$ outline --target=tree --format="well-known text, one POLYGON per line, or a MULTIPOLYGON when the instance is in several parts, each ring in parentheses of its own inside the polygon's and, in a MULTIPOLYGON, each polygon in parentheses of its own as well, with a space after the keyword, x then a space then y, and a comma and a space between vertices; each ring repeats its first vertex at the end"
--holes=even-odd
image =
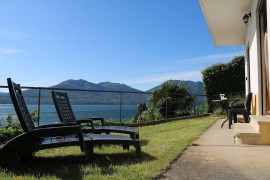
POLYGON ((138 120, 139 116, 143 113, 141 112, 148 110, 146 105, 145 102, 141 104, 138 104, 138 110, 134 118, 136 120, 138 120))
POLYGON ((194 105, 195 99, 189 92, 189 91, 181 81, 179 84, 172 83, 171 81, 167 81, 161 85, 161 88, 154 91, 152 95, 150 96, 149 101, 150 105, 153 109, 157 109, 159 111, 163 118, 172 118, 177 116, 181 116, 190 114, 190 110, 192 109, 194 105))

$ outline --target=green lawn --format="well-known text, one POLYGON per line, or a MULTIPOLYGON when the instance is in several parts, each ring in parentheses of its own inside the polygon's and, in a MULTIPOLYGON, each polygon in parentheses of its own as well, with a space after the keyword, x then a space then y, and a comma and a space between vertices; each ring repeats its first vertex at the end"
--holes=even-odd
POLYGON ((216 119, 210 116, 209 117, 187 120, 178 121, 151 126, 141 127, 140 130, 140 138, 142 145, 142 156, 138 158, 135 155, 135 151, 134 147, 131 147, 130 151, 125 151, 119 146, 104 146, 95 148, 95 163, 90 165, 85 162, 84 154, 80 152, 79 147, 56 148, 37 152, 33 159, 16 168, 0 168, 0 179, 151 179, 160 176, 170 165, 176 158, 180 156, 182 151, 192 142, 214 122, 216 119))

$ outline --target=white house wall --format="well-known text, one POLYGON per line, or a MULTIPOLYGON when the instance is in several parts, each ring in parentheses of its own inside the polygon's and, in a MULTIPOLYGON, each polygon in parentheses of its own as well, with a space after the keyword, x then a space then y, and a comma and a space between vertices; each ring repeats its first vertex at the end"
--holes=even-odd
MULTIPOLYGON (((259 18, 257 12, 258 4, 258 0, 253 0, 252 3, 251 10, 252 16, 249 20, 246 37, 245 46, 246 50, 249 46, 250 64, 250 92, 253 92, 254 96, 253 97, 253 114, 261 115, 266 113, 265 110, 265 101, 263 101, 263 98, 265 98, 265 94, 262 94, 262 90, 264 86, 261 82, 264 82, 264 78, 263 81, 261 75, 262 69, 261 71, 260 50, 260 45, 259 24, 259 18)), ((270 3, 267 3, 267 20, 268 26, 270 23, 270 3)), ((270 46, 268 46, 268 53, 270 56, 270 46)), ((248 84, 246 81, 246 89, 248 89, 248 84)), ((246 71, 246 77, 248 77, 248 71, 246 71)), ((268 34, 268 42, 270 42, 270 39, 268 34)), ((246 63, 248 59, 247 56, 246 57, 246 63)), ((245 52, 246 55, 249 53, 245 52)), ((270 67, 270 65, 267 66, 270 67)))
MULTIPOLYGON (((257 8, 258 0, 254 0, 251 7, 251 12, 252 16, 249 20, 247 27, 247 32, 245 46, 246 49, 249 45, 249 49, 250 73, 250 92, 254 93, 253 100, 253 106, 252 113, 255 114, 261 114, 262 107, 261 103, 261 99, 262 97, 260 91, 261 93, 261 79, 260 60, 259 62, 260 57, 260 53, 259 48, 260 48, 259 43, 259 32, 258 25, 257 8)), ((248 71, 246 71, 246 77, 248 77, 248 71)), ((248 86, 247 82, 246 81, 246 90, 248 86)), ((247 63, 247 58, 246 61, 247 63)))

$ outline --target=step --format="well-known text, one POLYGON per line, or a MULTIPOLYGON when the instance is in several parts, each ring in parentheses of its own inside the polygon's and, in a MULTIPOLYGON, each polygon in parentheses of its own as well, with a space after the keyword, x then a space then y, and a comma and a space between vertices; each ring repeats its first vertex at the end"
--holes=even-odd
POLYGON ((270 116, 262 116, 250 115, 250 124, 259 132, 264 134, 266 133, 270 135, 270 116))
POLYGON ((239 136, 243 135, 252 136, 258 136, 259 133, 260 135, 259 131, 258 131, 249 123, 237 123, 235 124, 234 125, 234 129, 233 127, 234 135, 235 136, 239 136))
POLYGON ((237 123, 239 124, 234 124, 234 132, 235 144, 245 144, 254 145, 260 143, 261 143, 261 133, 260 133, 249 123, 237 123))

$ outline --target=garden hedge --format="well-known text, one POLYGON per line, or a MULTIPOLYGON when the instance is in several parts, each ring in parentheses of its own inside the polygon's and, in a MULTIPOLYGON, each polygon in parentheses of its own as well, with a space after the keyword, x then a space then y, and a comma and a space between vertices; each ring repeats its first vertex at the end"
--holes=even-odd
POLYGON ((210 113, 212 110, 212 101, 216 95, 221 94, 227 94, 235 92, 241 92, 245 91, 245 65, 244 56, 236 56, 230 62, 226 63, 221 63, 211 66, 207 68, 202 71, 204 88, 205 94, 206 96, 209 109, 208 110, 210 113))

